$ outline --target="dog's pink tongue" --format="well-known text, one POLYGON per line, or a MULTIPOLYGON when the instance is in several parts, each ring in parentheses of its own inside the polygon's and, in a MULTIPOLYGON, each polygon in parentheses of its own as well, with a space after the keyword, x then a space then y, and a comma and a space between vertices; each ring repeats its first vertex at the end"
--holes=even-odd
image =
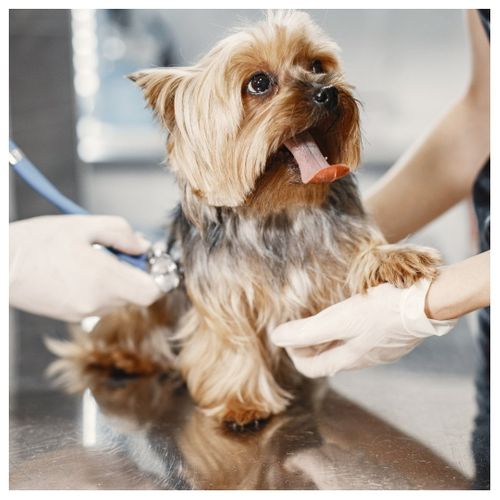
POLYGON ((331 182, 344 176, 351 171, 345 164, 335 164, 329 165, 310 133, 306 131, 286 141, 285 145, 293 155, 299 166, 302 183, 326 183, 331 182))

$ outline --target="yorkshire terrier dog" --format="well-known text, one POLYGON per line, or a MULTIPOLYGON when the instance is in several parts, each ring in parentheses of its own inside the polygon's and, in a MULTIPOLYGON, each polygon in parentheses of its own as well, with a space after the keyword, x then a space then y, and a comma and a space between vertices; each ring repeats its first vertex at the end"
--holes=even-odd
POLYGON ((363 210, 353 172, 361 156, 358 104, 342 71, 335 45, 303 11, 271 12, 263 21, 227 36, 193 67, 163 68, 141 71, 129 76, 142 89, 150 107, 168 131, 168 160, 179 186, 181 199, 170 228, 170 240, 179 246, 185 276, 183 286, 146 310, 131 307, 102 318, 91 334, 76 334, 72 343, 51 342, 51 348, 61 356, 87 367, 97 366, 137 374, 173 369, 180 371, 194 400, 206 413, 238 429, 253 426, 286 409, 300 379, 285 351, 271 344, 267 335, 282 322, 309 316, 356 293, 385 282, 404 288, 423 277, 434 279, 440 259, 435 250, 409 245, 389 245, 363 210))

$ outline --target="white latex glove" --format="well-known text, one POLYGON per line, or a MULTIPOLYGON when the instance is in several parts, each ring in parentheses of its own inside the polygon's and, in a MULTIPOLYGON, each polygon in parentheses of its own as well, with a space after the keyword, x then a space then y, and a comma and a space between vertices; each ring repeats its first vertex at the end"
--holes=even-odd
POLYGON ((142 254, 150 247, 149 242, 134 232, 123 218, 112 216, 61 215, 38 217, 15 222, 9 225, 10 253, 9 261, 10 275, 10 305, 26 311, 66 321, 78 321, 87 316, 100 315, 114 308, 129 303, 147 307, 163 294, 152 277, 128 264, 121 262, 107 251, 91 247, 94 242, 134 255, 142 254))
POLYGON ((427 280, 421 280, 409 288, 401 290, 389 284, 383 284, 368 290, 366 294, 355 295, 344 301, 329 307, 312 317, 282 324, 269 334, 271 341, 277 345, 285 348, 298 371, 309 377, 331 376, 339 371, 369 367, 381 363, 388 363, 396 360, 409 352, 427 337, 435 335, 440 336, 450 331, 456 323, 457 319, 446 321, 429 320, 425 314, 425 299, 431 282, 427 280))

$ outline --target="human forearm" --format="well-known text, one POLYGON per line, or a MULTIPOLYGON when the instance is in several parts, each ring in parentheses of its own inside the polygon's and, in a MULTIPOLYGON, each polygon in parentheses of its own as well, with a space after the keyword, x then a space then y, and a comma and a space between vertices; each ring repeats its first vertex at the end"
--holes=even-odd
POLYGON ((452 265, 442 268, 439 275, 432 284, 426 298, 425 312, 429 319, 446 320, 459 317, 470 312, 489 305, 490 301, 490 252, 488 251, 452 265))
POLYGON ((428 137, 404 157, 377 183, 368 195, 366 205, 388 242, 395 242, 416 231, 470 194, 474 180, 489 154, 489 121, 486 113, 480 112, 475 105, 471 96, 467 96, 454 105, 428 137))
POLYGON ((422 141, 411 149, 374 187, 368 195, 366 205, 389 242, 395 242, 418 230, 469 194, 476 176, 489 155, 489 110, 490 102, 489 75, 489 44, 476 11, 468 11, 468 18, 472 57, 471 79, 466 93, 447 113, 422 141))

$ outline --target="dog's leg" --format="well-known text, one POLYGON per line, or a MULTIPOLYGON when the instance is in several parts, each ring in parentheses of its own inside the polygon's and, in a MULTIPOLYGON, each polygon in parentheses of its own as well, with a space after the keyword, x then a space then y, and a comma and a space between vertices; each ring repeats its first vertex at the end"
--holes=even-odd
POLYGON ((187 315, 183 330, 179 334, 184 336, 183 344, 178 360, 178 365, 193 398, 206 414, 213 416, 234 430, 258 429, 272 414, 281 413, 286 407, 291 395, 279 385, 273 376, 269 351, 257 336, 247 337, 221 333, 227 330, 227 324, 217 328, 215 320, 208 322, 193 310, 187 315))
POLYGON ((406 288, 410 286, 421 278, 434 279, 438 273, 437 267, 441 262, 440 254, 435 249, 409 244, 387 244, 381 235, 375 235, 367 245, 363 247, 353 261, 348 276, 348 282, 352 293, 363 293, 369 288, 384 283, 390 283, 399 288, 406 288))
POLYGON ((142 308, 131 306, 117 310, 103 317, 90 333, 77 330, 73 332, 73 337, 71 341, 63 341, 52 339, 46 339, 46 345, 52 352, 65 360, 70 361, 82 367, 102 368, 111 372, 122 372, 126 374, 147 375, 158 372, 171 370, 174 365, 174 357, 169 339, 172 335, 171 330, 181 309, 172 294, 167 299, 162 299, 148 308, 142 308), (175 302, 177 307, 173 307, 175 302))

